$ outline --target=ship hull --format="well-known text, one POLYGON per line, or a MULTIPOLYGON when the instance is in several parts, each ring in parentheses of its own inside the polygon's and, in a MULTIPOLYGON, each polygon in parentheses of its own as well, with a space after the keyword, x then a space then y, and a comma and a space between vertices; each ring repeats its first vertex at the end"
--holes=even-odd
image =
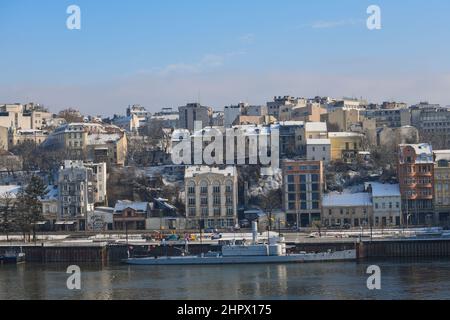
POLYGON ((296 254, 281 256, 231 256, 227 257, 219 256, 212 257, 208 256, 201 257, 197 256, 171 257, 160 257, 156 258, 152 257, 142 258, 130 258, 123 261, 125 263, 132 265, 213 265, 236 264, 266 264, 273 263, 277 264, 282 263, 296 263, 315 262, 338 261, 351 261, 356 260, 356 250, 348 250, 329 253, 296 254))

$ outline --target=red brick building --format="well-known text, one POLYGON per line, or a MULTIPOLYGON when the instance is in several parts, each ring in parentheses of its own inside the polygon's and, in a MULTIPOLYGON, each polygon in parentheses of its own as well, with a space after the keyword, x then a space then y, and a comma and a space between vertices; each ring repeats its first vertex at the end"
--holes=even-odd
POLYGON ((434 164, 432 148, 430 144, 410 144, 399 146, 398 169, 398 175, 402 200, 403 224, 426 225, 435 222, 433 201, 434 193, 434 164))

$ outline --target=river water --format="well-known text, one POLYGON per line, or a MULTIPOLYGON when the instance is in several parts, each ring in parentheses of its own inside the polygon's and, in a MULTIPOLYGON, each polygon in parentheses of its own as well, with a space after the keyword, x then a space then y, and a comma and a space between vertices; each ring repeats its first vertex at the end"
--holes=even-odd
POLYGON ((450 260, 422 260, 408 261, 378 261, 367 263, 346 262, 301 264, 218 266, 138 266, 116 265, 103 266, 81 265, 81 290, 67 290, 66 280, 70 275, 66 273, 68 265, 55 265, 27 264, 16 266, 8 265, 0 266, 0 299, 166 299, 174 300, 183 299, 250 299, 429 299, 450 299, 450 260), (378 265, 381 269, 381 290, 368 290, 366 283, 369 276, 366 272, 368 265, 378 265))

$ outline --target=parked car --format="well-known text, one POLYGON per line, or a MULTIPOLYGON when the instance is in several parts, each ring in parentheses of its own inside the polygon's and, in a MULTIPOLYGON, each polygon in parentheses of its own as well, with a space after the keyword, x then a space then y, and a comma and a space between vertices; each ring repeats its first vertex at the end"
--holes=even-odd
POLYGON ((204 231, 204 233, 218 233, 218 230, 214 228, 206 228, 204 231))
POLYGON ((211 240, 217 240, 222 238, 222 235, 217 233, 215 235, 214 233, 211 237, 211 240))

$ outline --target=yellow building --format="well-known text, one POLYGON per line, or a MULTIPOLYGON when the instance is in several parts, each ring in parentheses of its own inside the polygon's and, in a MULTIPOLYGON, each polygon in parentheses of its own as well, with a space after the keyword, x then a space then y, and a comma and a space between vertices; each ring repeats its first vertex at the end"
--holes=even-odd
POLYGON ((331 145, 331 160, 334 161, 338 160, 342 160, 346 162, 350 162, 355 159, 359 151, 363 151, 363 147, 362 144, 364 135, 359 133, 349 132, 330 132, 328 135, 331 145))

